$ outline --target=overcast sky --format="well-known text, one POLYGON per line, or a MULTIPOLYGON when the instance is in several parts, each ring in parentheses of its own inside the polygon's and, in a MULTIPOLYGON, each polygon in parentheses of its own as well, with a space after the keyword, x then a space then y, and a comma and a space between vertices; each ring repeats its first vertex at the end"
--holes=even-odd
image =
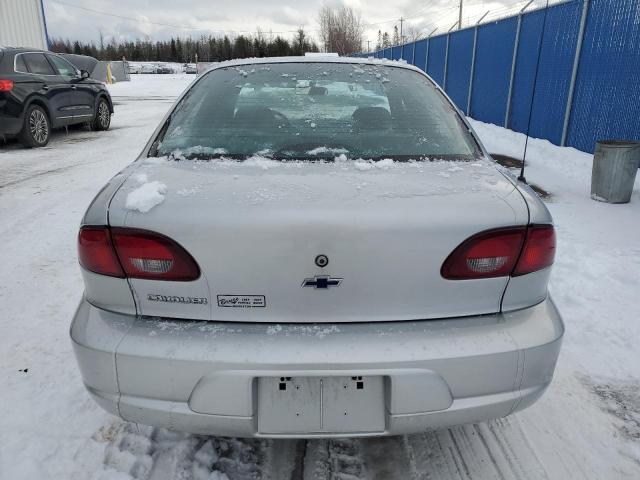
MULTIPOLYGON (((317 26, 317 13, 322 4, 351 6, 360 12, 366 25, 365 40, 370 40, 373 49, 379 28, 391 34, 400 17, 405 17, 404 32, 409 37, 415 33, 427 34, 438 26, 438 32, 446 31, 457 19, 459 0, 307 0, 122 0, 44 0, 45 12, 49 35, 53 37, 87 41, 98 41, 100 31, 107 38, 132 39, 149 37, 153 40, 164 39, 171 36, 198 36, 202 34, 226 34, 253 33, 259 28, 266 33, 277 32, 289 39, 291 32, 301 26, 315 37, 317 26)), ((514 12, 528 1, 508 0, 464 0, 463 24, 475 23, 484 12, 491 10, 493 16, 503 16, 514 12)))

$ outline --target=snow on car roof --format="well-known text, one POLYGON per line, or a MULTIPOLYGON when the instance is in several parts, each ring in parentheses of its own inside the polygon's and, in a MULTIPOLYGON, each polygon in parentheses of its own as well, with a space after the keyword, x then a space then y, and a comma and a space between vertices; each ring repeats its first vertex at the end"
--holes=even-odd
POLYGON ((366 58, 356 57, 343 57, 326 54, 319 54, 311 56, 296 56, 274 57, 248 58, 224 61, 211 66, 206 72, 222 68, 229 67, 279 63, 328 63, 369 65, 397 67, 417 71, 423 73, 421 69, 402 60, 379 59, 371 57, 366 58))

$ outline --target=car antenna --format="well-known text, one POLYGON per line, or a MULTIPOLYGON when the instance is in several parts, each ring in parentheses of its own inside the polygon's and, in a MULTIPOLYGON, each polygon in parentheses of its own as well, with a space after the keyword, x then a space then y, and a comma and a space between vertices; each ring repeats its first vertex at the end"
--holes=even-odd
POLYGON ((549 0, 546 0, 546 4, 545 9, 538 47, 537 58, 535 70, 533 86, 529 111, 527 128, 525 142, 524 150, 520 174, 517 179, 523 183, 527 183, 526 179, 524 175, 525 169, 527 151, 530 132, 532 119, 533 104, 535 96, 537 84, 539 67, 546 23, 549 4, 549 0))

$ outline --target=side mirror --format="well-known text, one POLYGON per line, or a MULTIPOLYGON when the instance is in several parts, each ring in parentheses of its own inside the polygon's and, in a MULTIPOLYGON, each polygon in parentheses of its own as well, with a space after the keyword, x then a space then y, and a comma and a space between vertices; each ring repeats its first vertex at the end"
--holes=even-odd
POLYGON ((89 72, 85 70, 80 70, 80 74, 79 76, 81 80, 83 80, 89 78, 90 76, 89 72))

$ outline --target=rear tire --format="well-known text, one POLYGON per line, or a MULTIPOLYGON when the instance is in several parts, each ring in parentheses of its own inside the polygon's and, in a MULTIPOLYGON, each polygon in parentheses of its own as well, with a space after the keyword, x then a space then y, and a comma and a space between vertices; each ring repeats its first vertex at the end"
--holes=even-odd
POLYGON ((38 105, 33 104, 28 107, 25 115, 24 124, 22 129, 18 136, 19 141, 27 148, 37 148, 46 146, 49 141, 51 133, 51 127, 48 115, 44 109, 38 105))
POLYGON ((94 119, 91 123, 91 129, 95 131, 105 131, 109 129, 110 125, 111 118, 111 114, 108 102, 103 98, 98 101, 96 109, 96 113, 94 119))

